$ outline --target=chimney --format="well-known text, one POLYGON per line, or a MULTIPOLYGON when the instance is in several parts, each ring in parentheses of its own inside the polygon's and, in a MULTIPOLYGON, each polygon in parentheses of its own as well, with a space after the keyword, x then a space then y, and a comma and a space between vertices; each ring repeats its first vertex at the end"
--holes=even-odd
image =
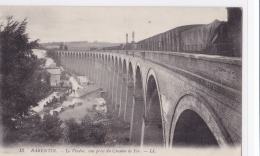
POLYGON ((133 41, 134 43, 134 39, 135 35, 134 31, 132 33, 133 41))
POLYGON ((126 43, 128 43, 128 34, 126 34, 126 43))

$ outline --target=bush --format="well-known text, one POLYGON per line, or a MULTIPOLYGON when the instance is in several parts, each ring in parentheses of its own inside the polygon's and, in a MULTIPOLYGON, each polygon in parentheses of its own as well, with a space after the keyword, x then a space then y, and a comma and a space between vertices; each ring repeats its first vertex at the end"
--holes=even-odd
POLYGON ((65 121, 66 128, 65 129, 65 139, 67 143, 70 143, 80 145, 87 145, 92 146, 103 145, 107 145, 111 146, 112 145, 127 144, 129 141, 129 136, 122 133, 129 131, 129 127, 130 123, 126 122, 121 119, 117 118, 117 115, 116 110, 112 111, 112 110, 106 113, 99 111, 95 109, 94 105, 93 108, 87 110, 87 115, 82 118, 81 120, 77 121, 74 119, 70 119, 65 121))
POLYGON ((65 141, 66 139, 68 143, 77 144, 85 144, 86 142, 86 140, 83 134, 84 134, 84 130, 80 125, 80 124, 75 121, 76 120, 72 118, 70 119, 65 121, 66 127, 67 125, 65 135, 65 141))
POLYGON ((105 143, 105 138, 107 131, 107 122, 105 114, 94 109, 88 109, 87 111, 87 115, 79 121, 78 122, 74 119, 70 119, 65 121, 66 127, 66 131, 65 136, 68 143, 79 144, 89 145, 93 146, 97 145, 101 145, 105 143))
POLYGON ((52 58, 56 64, 57 66, 61 66, 61 59, 57 54, 56 56, 55 50, 49 49, 48 49, 46 53, 46 56, 52 58))
POLYGON ((30 141, 34 142, 47 143, 57 143, 63 136, 63 130, 61 127, 62 121, 57 116, 48 114, 49 115, 44 115, 44 117, 43 119, 34 133, 32 133, 30 140, 30 141), (37 141, 38 140, 40 141, 37 141))
POLYGON ((63 134, 63 129, 59 126, 63 123, 62 122, 57 116, 46 115, 43 120, 40 117, 36 112, 30 111, 28 116, 24 116, 23 118, 19 118, 15 119, 16 121, 16 129, 10 131, 10 130, 6 131, 6 134, 4 138, 4 143, 6 144, 22 142, 29 143, 51 144, 58 144, 59 140, 62 138, 63 134))

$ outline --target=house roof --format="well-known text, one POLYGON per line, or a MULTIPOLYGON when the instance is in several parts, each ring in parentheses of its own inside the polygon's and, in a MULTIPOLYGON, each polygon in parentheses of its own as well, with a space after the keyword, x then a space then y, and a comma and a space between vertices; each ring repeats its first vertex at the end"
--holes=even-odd
POLYGON ((81 102, 81 103, 85 103, 83 102, 87 101, 79 98, 74 98, 70 101, 64 101, 62 105, 62 107, 68 107, 69 105, 73 105, 73 104, 81 102))
POLYGON ((107 102, 102 98, 95 98, 99 104, 105 104, 107 102))
POLYGON ((80 82, 89 82, 89 80, 87 76, 80 76, 76 77, 78 78, 80 82))
POLYGON ((61 73, 60 68, 46 68, 47 71, 52 75, 60 75, 61 73))
POLYGON ((52 110, 51 109, 49 113, 52 115, 53 115, 53 111, 59 111, 57 112, 61 111, 62 106, 56 108, 52 110))
POLYGON ((98 87, 100 86, 92 85, 87 85, 89 86, 85 86, 85 88, 79 89, 74 92, 76 93, 73 93, 69 96, 72 97, 80 97, 87 94, 102 88, 98 87))

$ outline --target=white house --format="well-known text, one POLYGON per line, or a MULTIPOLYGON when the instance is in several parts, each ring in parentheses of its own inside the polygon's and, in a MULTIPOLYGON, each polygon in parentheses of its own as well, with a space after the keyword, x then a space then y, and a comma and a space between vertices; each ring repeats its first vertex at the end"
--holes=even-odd
POLYGON ((50 80, 51 86, 56 86, 60 84, 60 78, 61 72, 60 68, 56 67, 51 67, 53 68, 48 67, 50 68, 45 68, 47 71, 48 72, 51 74, 50 80))

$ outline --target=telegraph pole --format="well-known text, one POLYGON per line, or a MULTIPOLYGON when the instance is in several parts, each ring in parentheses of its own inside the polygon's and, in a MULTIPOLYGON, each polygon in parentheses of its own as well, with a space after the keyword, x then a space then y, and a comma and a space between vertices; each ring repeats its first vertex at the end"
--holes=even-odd
POLYGON ((134 31, 132 33, 133 41, 134 43, 134 38, 135 34, 134 31))

